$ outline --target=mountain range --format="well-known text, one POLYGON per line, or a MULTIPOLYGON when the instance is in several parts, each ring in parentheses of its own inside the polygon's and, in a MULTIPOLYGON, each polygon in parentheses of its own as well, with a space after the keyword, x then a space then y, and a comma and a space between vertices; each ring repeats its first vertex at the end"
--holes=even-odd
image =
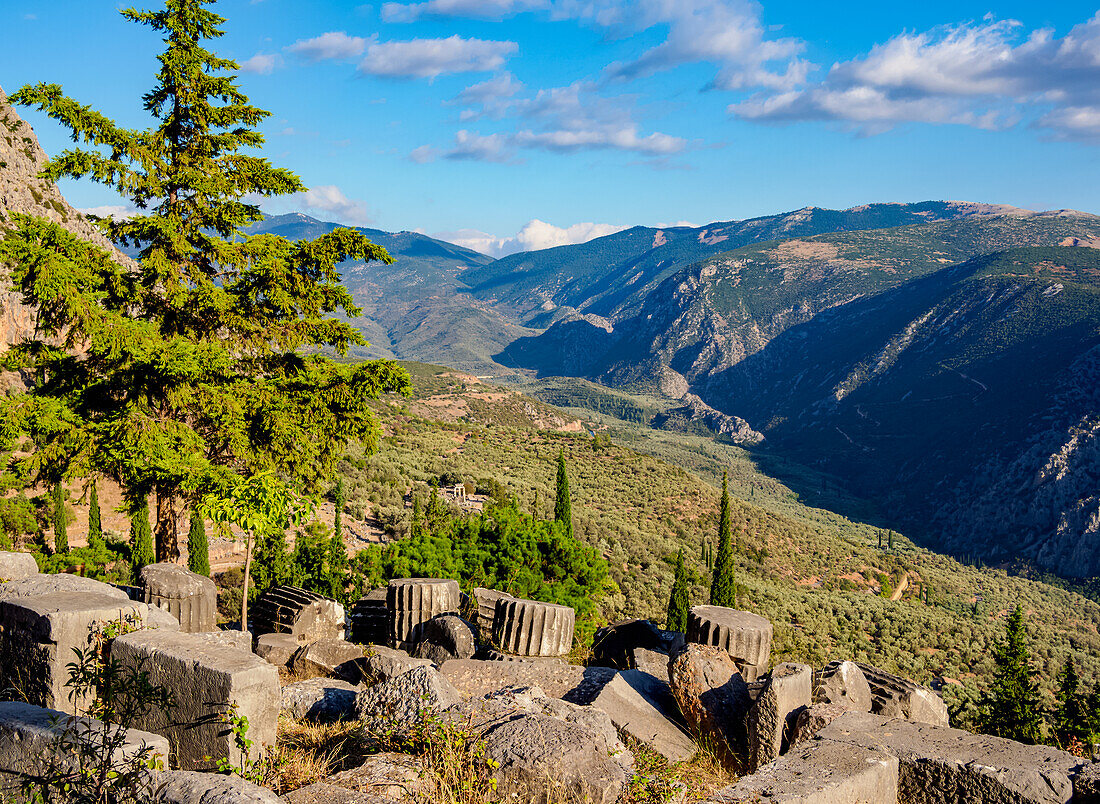
MULTIPOLYGON (((1100 217, 1072 211, 1034 212, 1004 206, 955 202, 873 204, 840 211, 809 208, 785 214, 690 228, 636 227, 585 243, 495 259, 415 233, 365 232, 397 257, 393 266, 349 265, 345 281, 365 311, 359 326, 379 345, 371 352, 440 363, 482 374, 582 377, 611 387, 662 395, 671 405, 654 423, 677 413, 705 424, 718 435, 818 466, 878 503, 888 521, 938 548, 995 561, 1021 556, 1067 576, 1100 575, 1100 217)), ((335 226, 294 215, 269 218, 256 228, 300 238, 335 226)))

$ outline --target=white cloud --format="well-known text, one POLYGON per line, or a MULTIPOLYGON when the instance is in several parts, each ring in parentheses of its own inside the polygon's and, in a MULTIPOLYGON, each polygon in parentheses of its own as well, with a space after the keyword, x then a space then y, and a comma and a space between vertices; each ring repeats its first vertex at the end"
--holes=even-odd
POLYGON ((479 19, 498 20, 524 11, 549 7, 549 0, 427 0, 427 2, 409 3, 386 2, 382 5, 381 15, 384 22, 412 22, 424 16, 462 17, 479 19))
POLYGON ((372 217, 364 201, 347 197, 341 189, 334 185, 320 185, 303 192, 270 199, 260 197, 246 196, 244 200, 249 203, 259 204, 266 212, 274 214, 283 214, 300 211, 324 219, 355 226, 368 226, 372 221, 372 217))
POLYGON ((417 39, 406 41, 378 42, 370 44, 358 68, 359 73, 391 77, 434 78, 442 74, 491 71, 501 67, 507 57, 518 51, 516 42, 467 39, 454 35, 444 39, 417 39))
POLYGON ((281 57, 276 54, 269 54, 257 53, 240 64, 241 71, 246 73, 269 74, 273 72, 277 67, 281 66, 281 57))
POLYGON ((643 136, 639 135, 636 128, 628 126, 621 128, 607 128, 587 130, 556 130, 540 132, 522 131, 515 136, 515 142, 522 147, 534 147, 561 152, 598 149, 614 149, 654 155, 666 155, 683 151, 687 144, 684 139, 657 132, 643 136))
POLYGON ((433 236, 494 257, 499 257, 518 252, 538 250, 559 246, 582 243, 621 231, 629 227, 619 225, 596 223, 578 223, 564 228, 533 218, 514 235, 509 237, 498 237, 475 230, 469 229, 438 233, 433 236))
POLYGON ((460 114, 460 118, 464 121, 476 120, 485 118, 500 119, 515 105, 514 98, 525 86, 507 71, 485 81, 469 86, 448 103, 470 107, 481 107, 477 108, 466 108, 460 114))
POLYGON ((110 218, 116 221, 126 220, 140 213, 135 207, 128 205, 102 205, 93 207, 78 209, 83 215, 92 215, 104 218, 110 218))
POLYGON ((300 40, 289 46, 288 50, 298 54, 312 61, 341 59, 345 60, 354 58, 362 54, 366 48, 369 40, 359 37, 351 36, 341 31, 333 31, 310 39, 300 40))
POLYGON ((1059 39, 1047 28, 1025 33, 1020 22, 987 18, 977 23, 942 26, 923 32, 904 32, 874 47, 863 56, 834 65, 823 79, 813 86, 770 94, 762 93, 729 107, 732 114, 752 120, 781 123, 805 120, 837 121, 849 124, 867 134, 879 133, 905 122, 964 125, 987 129, 1011 127, 1030 115, 1039 115, 1032 125, 1048 131, 1053 138, 1100 142, 1100 12, 1059 39))

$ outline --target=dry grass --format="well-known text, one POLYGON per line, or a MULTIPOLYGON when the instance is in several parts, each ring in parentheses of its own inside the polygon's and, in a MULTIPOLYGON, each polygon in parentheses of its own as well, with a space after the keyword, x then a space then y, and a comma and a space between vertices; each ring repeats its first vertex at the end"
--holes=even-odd
POLYGON ((359 721, 351 721, 326 724, 309 723, 284 717, 280 719, 277 750, 274 763, 275 773, 271 786, 278 793, 282 794, 324 779, 342 770, 356 766, 375 750, 374 743, 359 721))
POLYGON ((716 792, 732 783, 737 777, 722 762, 717 753, 703 747, 689 760, 669 766, 662 755, 624 734, 624 740, 635 757, 635 767, 634 776, 620 800, 620 804, 664 804, 673 800, 685 804, 710 800, 716 792))

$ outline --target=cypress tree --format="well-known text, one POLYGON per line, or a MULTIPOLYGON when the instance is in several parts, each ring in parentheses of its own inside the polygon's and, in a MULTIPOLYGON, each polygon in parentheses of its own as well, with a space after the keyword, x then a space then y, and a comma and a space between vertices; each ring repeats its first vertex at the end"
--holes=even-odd
POLYGON ((1034 745, 1040 741, 1042 720, 1038 688, 1031 676, 1030 656, 1025 640, 1022 608, 1018 605, 1007 620, 1005 641, 995 648, 994 657, 995 666, 993 686, 983 705, 979 720, 980 729, 986 733, 1034 745))
POLYGON ((153 544, 151 527, 149 519, 149 509, 147 504, 142 504, 131 516, 130 542, 131 546, 131 564, 134 580, 138 579, 139 572, 143 567, 156 562, 153 544))
POLYGON ((733 564, 732 541, 728 487, 728 474, 724 472, 719 525, 719 542, 712 575, 711 596, 710 605, 736 607, 736 591, 733 564))
POLYGON ((342 522, 342 513, 346 502, 343 478, 341 476, 337 481, 335 492, 335 510, 333 530, 334 530, 333 542, 338 542, 342 544, 343 535, 342 522))
POLYGON ((55 554, 68 553, 67 527, 64 490, 60 483, 55 483, 51 489, 52 511, 52 521, 54 533, 54 544, 55 554))
POLYGON ((418 538, 423 534, 424 530, 423 512, 419 495, 413 494, 412 520, 410 530, 410 538, 418 538))
POLYGON ((102 531, 101 514, 98 498, 97 487, 93 480, 90 492, 89 512, 88 523, 88 546, 97 553, 105 546, 105 542, 102 531))
POLYGON ((556 486, 555 509, 555 520, 561 522, 565 525, 567 535, 571 537, 573 533, 573 525, 571 513, 571 505, 569 487, 566 464, 563 449, 560 449, 558 458, 556 486))
POLYGON ((686 631, 687 618, 690 605, 687 573, 684 564, 683 548, 679 550, 675 569, 674 580, 667 611, 666 622, 666 630, 682 632, 686 631))
POLYGON ((1069 656, 1057 678, 1058 688, 1056 693, 1057 707, 1053 714, 1053 729, 1060 745, 1064 748, 1068 747, 1072 739, 1087 743, 1091 732, 1086 698, 1079 690, 1080 681, 1073 659, 1069 656))
POLYGON ((209 577, 210 573, 209 556, 209 548, 204 519, 197 509, 192 509, 190 517, 190 525, 188 535, 188 569, 197 574, 209 577))
POLYGON ((705 536, 702 542, 701 556, 701 560, 706 566, 708 563, 708 546, 705 536))

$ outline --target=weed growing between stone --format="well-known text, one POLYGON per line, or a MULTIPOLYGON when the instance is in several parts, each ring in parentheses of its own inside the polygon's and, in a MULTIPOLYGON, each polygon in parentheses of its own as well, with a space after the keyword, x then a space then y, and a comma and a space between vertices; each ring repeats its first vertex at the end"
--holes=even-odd
POLYGON ((333 723, 313 723, 285 718, 280 718, 276 767, 277 775, 270 786, 278 793, 283 794, 324 779, 336 773, 356 766, 377 749, 366 734, 361 721, 344 721, 333 723))
POLYGON ((673 801, 707 801, 716 792, 732 783, 737 777, 724 767, 716 752, 703 747, 688 761, 669 765, 663 756, 627 734, 619 734, 635 758, 634 775, 620 799, 621 804, 662 804, 673 801))

